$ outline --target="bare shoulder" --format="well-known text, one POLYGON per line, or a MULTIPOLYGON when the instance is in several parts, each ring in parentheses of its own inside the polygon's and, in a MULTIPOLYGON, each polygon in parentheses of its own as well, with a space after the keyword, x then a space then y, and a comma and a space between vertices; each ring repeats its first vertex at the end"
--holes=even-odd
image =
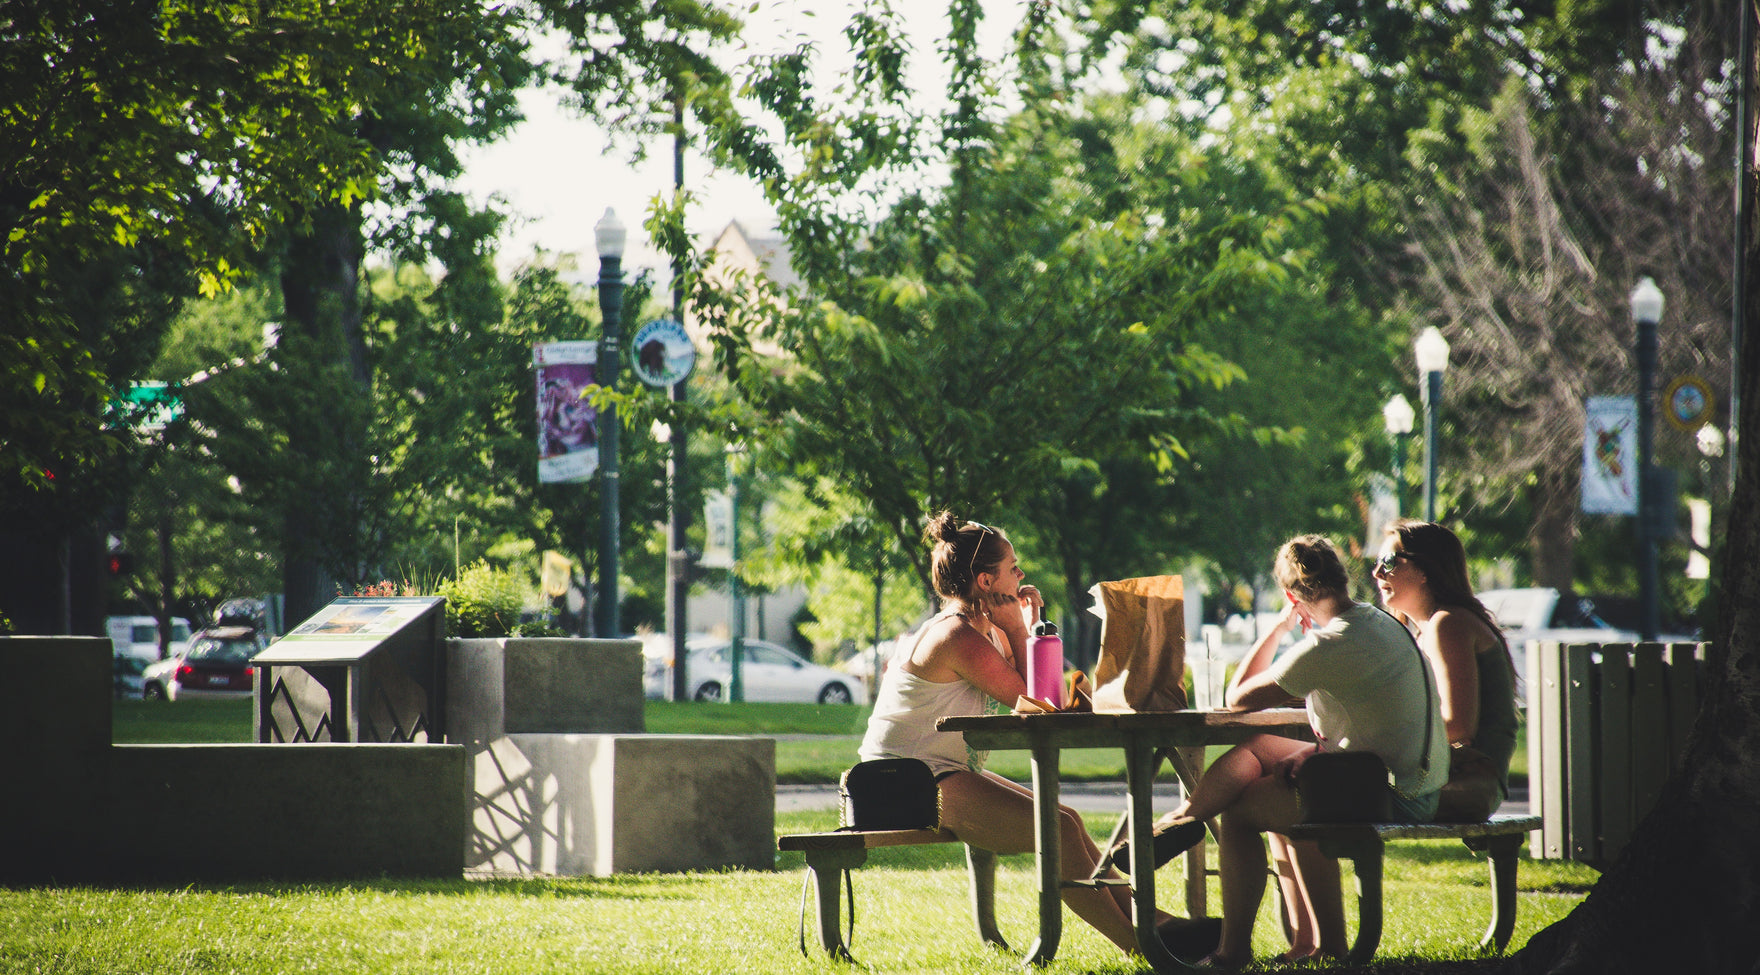
POLYGON ((930 623, 912 656, 912 661, 919 672, 958 669, 957 661, 968 658, 980 650, 987 649, 994 653, 993 646, 957 616, 950 615, 930 623))
POLYGON ((1486 650, 1500 643, 1499 635, 1481 619, 1470 611, 1453 607, 1444 607, 1431 617, 1430 625, 1434 631, 1437 646, 1446 653, 1466 653, 1475 654, 1486 650))

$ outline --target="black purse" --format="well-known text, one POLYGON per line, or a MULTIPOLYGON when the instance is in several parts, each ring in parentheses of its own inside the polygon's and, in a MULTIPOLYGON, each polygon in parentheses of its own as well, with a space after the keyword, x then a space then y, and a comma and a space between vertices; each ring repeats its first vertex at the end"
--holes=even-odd
POLYGON ((939 792, 930 768, 921 759, 893 758, 860 762, 843 773, 840 782, 840 829, 859 831, 917 829, 934 829, 939 827, 939 792))
POLYGON ((1313 824, 1347 822, 1386 822, 1392 819, 1392 793, 1388 766, 1378 754, 1366 751, 1319 752, 1305 759, 1297 770, 1295 784, 1303 823, 1313 824))

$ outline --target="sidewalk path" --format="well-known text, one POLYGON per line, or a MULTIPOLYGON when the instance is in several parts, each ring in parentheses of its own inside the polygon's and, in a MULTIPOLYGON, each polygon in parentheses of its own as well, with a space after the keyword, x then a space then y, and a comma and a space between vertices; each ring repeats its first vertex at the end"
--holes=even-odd
MULTIPOLYGON (((1083 813, 1122 814, 1126 804, 1126 792, 1122 782, 1064 782, 1059 784, 1061 802, 1083 813)), ((810 785, 778 784, 776 788, 776 811, 835 810, 838 804, 838 788, 834 785, 810 785)), ((1158 813, 1171 809, 1180 802, 1180 789, 1170 777, 1165 783, 1157 782, 1154 807, 1158 813)), ((1530 810, 1526 791, 1518 788, 1498 810, 1499 814, 1526 815, 1530 810)))

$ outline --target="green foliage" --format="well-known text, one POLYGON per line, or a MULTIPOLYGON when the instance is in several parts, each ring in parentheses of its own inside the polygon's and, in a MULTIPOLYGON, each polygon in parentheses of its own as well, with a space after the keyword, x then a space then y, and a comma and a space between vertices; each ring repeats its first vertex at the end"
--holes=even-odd
POLYGON ((503 637, 516 635, 520 614, 530 595, 530 583, 512 571, 491 566, 480 560, 462 570, 456 577, 442 581, 435 593, 446 598, 447 633, 450 637, 460 638, 503 637))

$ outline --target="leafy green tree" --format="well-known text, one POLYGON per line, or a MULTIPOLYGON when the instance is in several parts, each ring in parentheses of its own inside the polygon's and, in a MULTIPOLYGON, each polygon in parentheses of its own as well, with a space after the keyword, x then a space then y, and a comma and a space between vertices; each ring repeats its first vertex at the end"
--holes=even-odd
MULTIPOLYGON (((888 533, 927 590, 921 527, 925 512, 944 507, 1006 523, 1025 521, 1058 552, 1064 605, 1084 607, 1086 589, 1108 565, 1150 564, 1166 516, 1156 510, 1171 471, 1185 463, 1189 441, 1226 428, 1247 429, 1235 416, 1197 409, 1193 389, 1228 385, 1240 370, 1193 340, 1195 327, 1250 291, 1289 274, 1281 237, 1305 217, 1304 203, 1224 215, 1196 207, 1204 181, 1182 185, 1170 166, 1187 147, 1160 137, 1157 126, 1131 118, 1132 105, 1079 104, 1066 91, 1000 122, 992 122, 989 68, 971 54, 975 6, 958 2, 949 43, 953 108, 945 118, 927 121, 908 113, 883 6, 868 9, 850 28, 859 66, 835 113, 802 88, 812 52, 777 59, 751 88, 806 163, 783 173, 781 149, 746 147, 739 159, 751 172, 768 175, 784 228, 813 300, 763 299, 740 306, 700 291, 699 310, 738 357, 721 360, 758 414, 756 434, 777 467, 811 482, 831 482, 888 533), (918 134, 937 131, 952 171, 947 190, 909 195, 873 221, 863 207, 885 199, 878 186, 889 171, 937 159, 918 134), (1068 518, 1075 485, 1084 485, 1097 515, 1115 517, 1131 530, 1095 533, 1092 519, 1068 518), (774 361, 750 354, 759 335, 784 353, 774 361), (1110 495, 1093 493, 1105 477, 1130 479, 1110 495)), ((721 131, 723 148, 752 133, 744 121, 721 131)))

